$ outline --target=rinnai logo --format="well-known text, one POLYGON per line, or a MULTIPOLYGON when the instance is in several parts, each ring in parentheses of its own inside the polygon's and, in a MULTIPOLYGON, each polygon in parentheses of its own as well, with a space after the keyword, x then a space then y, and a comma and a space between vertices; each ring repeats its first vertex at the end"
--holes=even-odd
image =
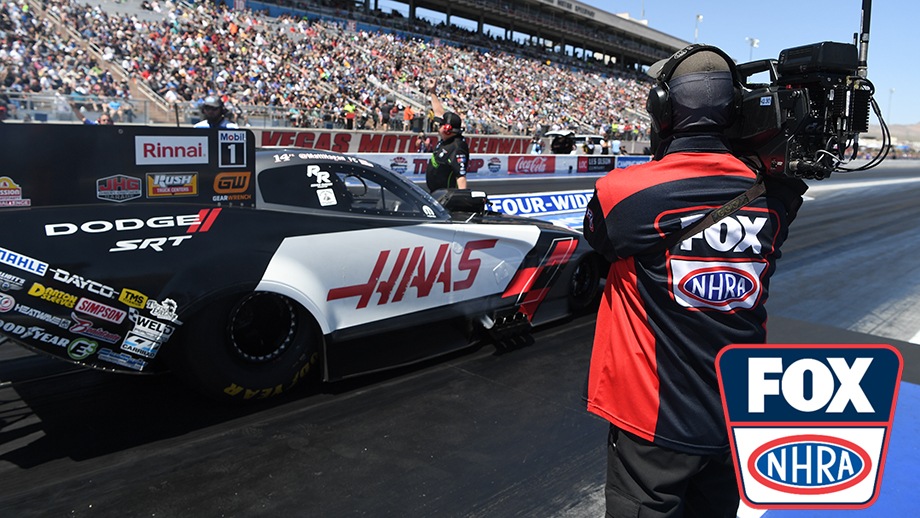
POLYGON ((400 249, 391 261, 390 257, 394 252, 390 250, 381 251, 366 283, 330 289, 327 296, 327 301, 358 297, 355 308, 360 309, 368 306, 375 294, 378 295, 376 304, 381 305, 399 302, 405 298, 409 289, 413 289, 412 298, 428 297, 436 288, 443 293, 461 291, 472 287, 477 277, 482 261, 474 256, 479 250, 495 248, 497 239, 472 240, 465 245, 456 267, 451 264, 450 244, 441 244, 435 251, 421 246, 400 249))
POLYGON ((748 345, 728 345, 716 358, 717 372, 741 496, 750 507, 764 509, 858 509, 870 506, 878 496, 903 364, 900 353, 889 345, 748 345))
POLYGON ((135 161, 137 165, 146 165, 209 164, 208 145, 208 140, 206 136, 201 137, 171 136, 135 136, 135 161))
POLYGON ((508 158, 509 162, 508 174, 551 174, 555 173, 555 157, 551 156, 512 156, 508 158))

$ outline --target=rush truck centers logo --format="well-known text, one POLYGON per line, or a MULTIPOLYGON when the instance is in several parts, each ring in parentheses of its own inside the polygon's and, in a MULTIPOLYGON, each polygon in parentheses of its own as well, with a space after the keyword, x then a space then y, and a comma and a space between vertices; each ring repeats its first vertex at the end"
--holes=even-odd
POLYGON ((903 363, 900 353, 889 345, 731 345, 722 350, 715 360, 741 497, 751 507, 765 509, 858 509, 868 507, 877 499, 891 430, 903 363))

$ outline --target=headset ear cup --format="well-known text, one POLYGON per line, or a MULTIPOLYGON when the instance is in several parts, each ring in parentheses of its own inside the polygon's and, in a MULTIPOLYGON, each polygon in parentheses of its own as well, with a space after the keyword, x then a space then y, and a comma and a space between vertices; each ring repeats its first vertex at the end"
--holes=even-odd
POLYGON ((445 132, 450 133, 452 132, 453 128, 451 124, 443 124, 442 127, 443 128, 445 132))
POLYGON ((669 91, 665 83, 659 83, 650 90, 647 100, 646 107, 648 113, 649 113, 653 130, 663 137, 667 136, 671 130, 673 125, 669 91))

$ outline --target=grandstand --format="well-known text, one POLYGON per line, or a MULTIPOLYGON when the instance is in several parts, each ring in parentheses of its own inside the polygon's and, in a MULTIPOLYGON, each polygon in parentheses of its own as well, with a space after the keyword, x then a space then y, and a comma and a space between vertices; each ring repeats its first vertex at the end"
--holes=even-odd
POLYGON ((533 135, 550 129, 570 128, 578 132, 612 132, 622 139, 643 139, 648 126, 643 107, 648 85, 640 70, 685 43, 611 14, 579 9, 580 2, 451 0, 416 0, 409 5, 461 15, 479 14, 479 31, 429 22, 411 15, 407 18, 378 10, 372 0, 345 3, 333 0, 246 2, 247 9, 233 9, 224 4, 139 0, 0 0, 0 104, 5 104, 7 117, 21 120, 74 121, 85 111, 91 119, 104 111, 121 123, 192 125, 198 118, 198 104, 209 94, 221 95, 239 123, 248 126, 428 131, 431 116, 422 84, 433 75, 449 87, 443 93, 446 104, 463 115, 469 133, 533 135), (510 31, 501 37, 484 34, 482 26, 503 23, 510 31), (404 108, 413 107, 415 115, 403 125, 404 108), (530 34, 528 41, 508 37, 512 34, 530 34))

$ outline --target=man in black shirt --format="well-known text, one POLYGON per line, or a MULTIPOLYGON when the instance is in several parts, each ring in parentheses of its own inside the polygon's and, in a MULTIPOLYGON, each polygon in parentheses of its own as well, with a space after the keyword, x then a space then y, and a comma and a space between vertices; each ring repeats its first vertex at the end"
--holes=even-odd
POLYGON ((435 117, 435 122, 439 124, 438 133, 440 140, 433 152, 426 167, 426 181, 429 191, 447 188, 467 189, 466 169, 469 158, 469 147, 462 133, 462 120, 458 114, 445 110, 437 94, 435 82, 431 81, 428 88, 435 117))

